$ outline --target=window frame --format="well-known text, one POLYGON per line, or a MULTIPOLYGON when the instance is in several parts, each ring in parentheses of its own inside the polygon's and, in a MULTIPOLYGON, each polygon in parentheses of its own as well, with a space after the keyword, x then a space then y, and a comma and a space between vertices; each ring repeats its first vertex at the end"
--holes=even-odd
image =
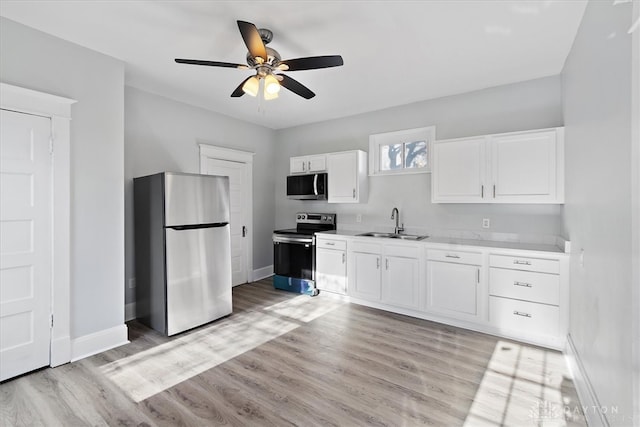
POLYGON ((369 135, 369 176, 399 175, 412 174, 431 173, 432 165, 432 145, 436 135, 434 126, 424 127, 369 135), (380 163, 380 152, 382 146, 397 144, 404 144, 419 141, 425 141, 427 149, 427 166, 420 168, 406 168, 403 154, 402 167, 400 168, 388 170, 381 170, 380 163))

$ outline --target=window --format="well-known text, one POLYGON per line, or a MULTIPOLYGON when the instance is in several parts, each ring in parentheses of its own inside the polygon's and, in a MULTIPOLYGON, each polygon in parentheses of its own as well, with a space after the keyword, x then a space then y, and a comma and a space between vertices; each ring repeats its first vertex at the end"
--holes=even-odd
POLYGON ((369 160, 370 164, 369 171, 370 175, 421 173, 430 173, 430 143, 435 137, 435 127, 431 127, 415 129, 370 135, 370 141, 369 160))

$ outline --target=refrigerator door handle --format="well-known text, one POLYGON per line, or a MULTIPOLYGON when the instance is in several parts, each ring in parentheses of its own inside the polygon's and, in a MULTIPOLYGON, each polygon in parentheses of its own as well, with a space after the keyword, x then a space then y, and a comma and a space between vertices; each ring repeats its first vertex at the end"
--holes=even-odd
POLYGON ((189 225, 173 226, 169 226, 165 227, 168 228, 179 231, 198 229, 206 228, 210 228, 223 227, 229 224, 226 222, 220 222, 222 223, 217 223, 197 224, 189 225))

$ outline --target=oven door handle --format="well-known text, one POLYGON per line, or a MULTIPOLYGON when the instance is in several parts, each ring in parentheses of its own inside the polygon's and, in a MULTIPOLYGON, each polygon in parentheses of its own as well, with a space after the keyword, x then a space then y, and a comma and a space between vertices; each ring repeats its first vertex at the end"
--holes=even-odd
POLYGON ((287 236, 286 237, 280 236, 273 234, 273 243, 299 244, 302 245, 314 245, 314 238, 305 237, 301 237, 287 236))

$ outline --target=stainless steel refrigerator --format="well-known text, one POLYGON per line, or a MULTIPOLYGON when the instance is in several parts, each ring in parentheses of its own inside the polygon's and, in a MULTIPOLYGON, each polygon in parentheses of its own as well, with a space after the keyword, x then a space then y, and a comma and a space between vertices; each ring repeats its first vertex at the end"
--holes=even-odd
POLYGON ((136 313, 139 320, 154 329, 167 335, 172 335, 198 326, 230 314, 232 310, 231 260, 229 214, 229 177, 166 172, 134 179, 136 294, 136 313))

